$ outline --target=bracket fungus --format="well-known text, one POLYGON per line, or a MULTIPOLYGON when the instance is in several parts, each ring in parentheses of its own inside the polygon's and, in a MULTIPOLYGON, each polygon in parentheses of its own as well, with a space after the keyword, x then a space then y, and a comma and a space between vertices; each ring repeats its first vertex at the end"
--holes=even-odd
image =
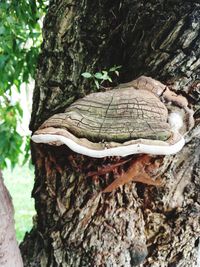
POLYGON ((135 154, 168 155, 177 153, 181 150, 185 143, 184 138, 184 133, 188 131, 193 125, 193 112, 188 107, 188 103, 186 98, 173 92, 163 84, 149 77, 142 76, 137 79, 125 84, 121 84, 109 91, 94 93, 88 95, 83 98, 76 101, 62 113, 56 114, 46 120, 32 136, 32 140, 37 143, 46 143, 52 145, 67 145, 71 150, 84 155, 96 158, 111 156, 125 156, 135 154))

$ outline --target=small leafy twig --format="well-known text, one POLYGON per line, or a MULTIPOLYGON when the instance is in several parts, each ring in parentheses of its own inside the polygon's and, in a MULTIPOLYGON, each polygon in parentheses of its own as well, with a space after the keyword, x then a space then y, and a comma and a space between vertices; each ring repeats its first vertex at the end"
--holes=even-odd
POLYGON ((100 87, 103 83, 103 82, 107 81, 112 82, 111 73, 113 73, 117 75, 118 76, 119 76, 119 72, 118 70, 122 67, 120 66, 115 66, 111 68, 108 71, 104 70, 103 71, 94 73, 94 74, 89 72, 85 72, 81 74, 84 78, 88 79, 92 79, 93 80, 95 84, 97 89, 101 88, 100 87))

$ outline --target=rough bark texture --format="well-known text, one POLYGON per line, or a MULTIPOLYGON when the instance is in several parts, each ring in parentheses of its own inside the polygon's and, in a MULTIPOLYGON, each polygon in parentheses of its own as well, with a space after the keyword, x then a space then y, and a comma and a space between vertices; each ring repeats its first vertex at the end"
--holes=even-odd
POLYGON ((0 171, 0 266, 3 267, 23 267, 22 259, 21 256, 17 242, 15 233, 14 222, 14 212, 10 195, 5 186, 3 182, 2 176, 0 171))
POLYGON ((99 0, 55 1, 50 1, 49 10, 44 22, 44 39, 36 77, 31 125, 31 130, 36 130, 41 123, 53 114, 61 112, 76 99, 94 90, 93 86, 81 77, 81 73, 87 71, 95 72, 115 65, 122 65, 119 82, 127 82, 142 74, 149 75, 171 86, 176 92, 186 96, 195 113, 196 126, 191 134, 187 136, 187 144, 178 155, 163 158, 162 169, 158 170, 164 182, 164 186, 156 187, 130 183, 111 193, 100 194, 100 191, 115 178, 111 174, 100 177, 87 177, 87 173, 111 162, 115 162, 115 158, 97 160, 78 155, 64 147, 53 147, 42 145, 32 145, 33 160, 36 168, 35 185, 33 191, 36 205, 37 215, 34 229, 26 237, 21 247, 26 267, 41 266, 80 267, 87 266, 153 266, 179 266, 183 267, 198 266, 197 259, 200 229, 200 141, 198 135, 200 113, 198 109, 200 97, 199 86, 200 47, 199 28, 200 4, 196 1, 164 1, 160 0, 148 1, 125 0, 121 1, 99 0))

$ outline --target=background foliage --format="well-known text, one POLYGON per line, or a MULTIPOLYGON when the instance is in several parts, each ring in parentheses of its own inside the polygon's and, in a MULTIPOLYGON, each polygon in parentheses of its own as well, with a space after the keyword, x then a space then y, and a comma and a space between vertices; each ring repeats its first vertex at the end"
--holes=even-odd
MULTIPOLYGON (((26 137, 21 136, 18 131, 17 127, 22 118, 23 112, 18 101, 13 100, 13 90, 21 91, 21 85, 24 83, 29 83, 34 76, 35 69, 40 46, 42 41, 40 21, 44 14, 47 6, 47 1, 37 0, 39 1, 31 0, 1 0, 0 3, 0 168, 3 169, 9 160, 13 168, 18 161, 20 155, 22 152, 21 147, 23 142, 29 143, 26 137)), ((29 151, 29 145, 24 145, 26 151, 29 151)), ((26 158, 29 156, 26 153, 26 158)))

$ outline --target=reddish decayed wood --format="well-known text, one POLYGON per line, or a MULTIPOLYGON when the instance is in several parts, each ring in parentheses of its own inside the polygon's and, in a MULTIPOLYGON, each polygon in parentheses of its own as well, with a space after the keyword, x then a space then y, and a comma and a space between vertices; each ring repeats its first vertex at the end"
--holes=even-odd
POLYGON ((144 155, 136 159, 134 159, 132 164, 128 170, 128 171, 124 173, 121 175, 102 191, 105 192, 110 192, 116 189, 120 186, 125 184, 131 181, 144 183, 145 184, 151 185, 160 186, 161 184, 160 180, 154 181, 147 172, 145 168, 146 166, 151 165, 152 165, 151 162, 152 157, 148 155, 144 155))

